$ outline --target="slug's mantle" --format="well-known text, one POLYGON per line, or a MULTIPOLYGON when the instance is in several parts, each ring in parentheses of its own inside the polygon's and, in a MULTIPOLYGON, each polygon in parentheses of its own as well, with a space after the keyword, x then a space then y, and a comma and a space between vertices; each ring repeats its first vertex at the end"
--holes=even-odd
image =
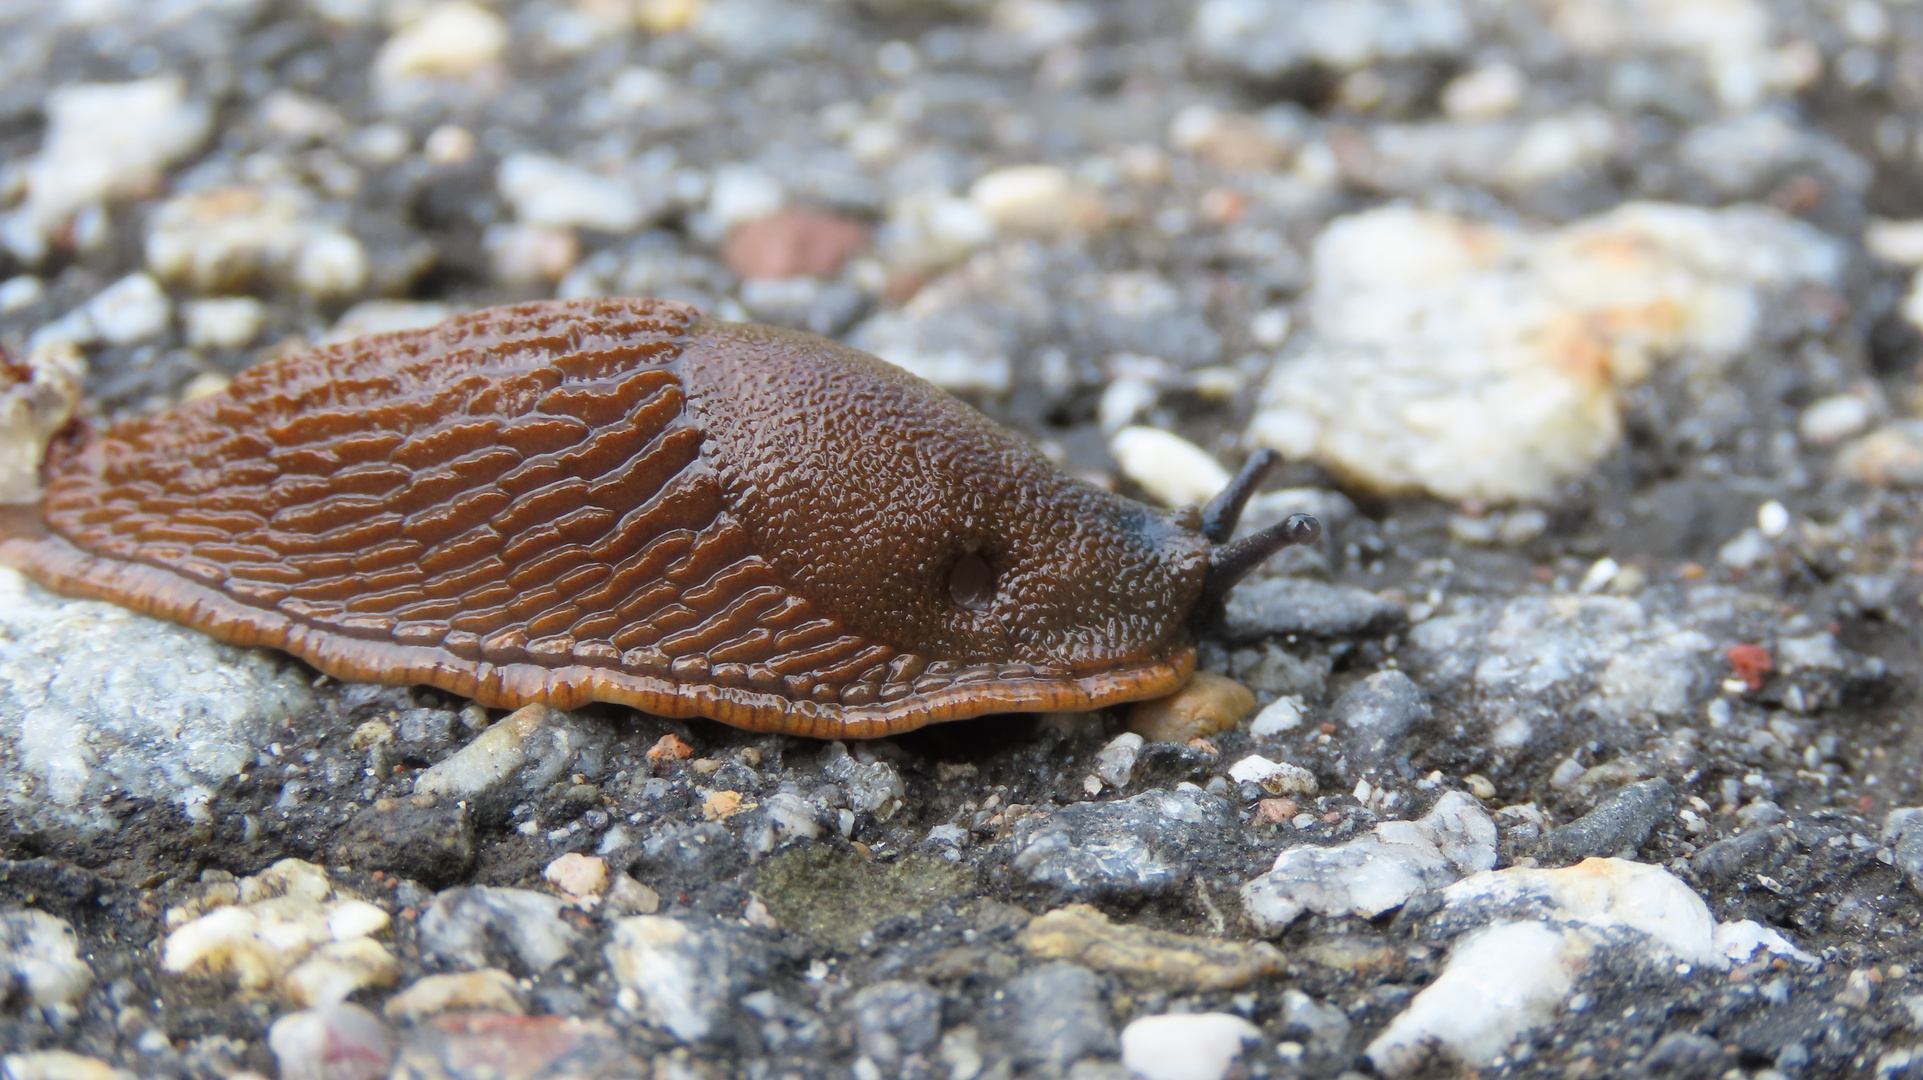
POLYGON ((52 449, 41 519, 0 523, 0 559, 60 592, 110 600, 238 644, 278 647, 345 681, 432 685, 496 707, 614 702, 665 716, 705 716, 739 727, 825 737, 871 737, 988 713, 1085 709, 1169 693, 1191 675, 1195 624, 1215 614, 1232 582, 1278 547, 1314 539, 1314 520, 1298 517, 1235 544, 1222 543, 1272 456, 1263 454, 1210 507, 1167 514, 1062 476, 1027 444, 934 387, 870 356, 813 335, 703 320, 691 307, 663 301, 603 299, 529 304, 474 312, 425 330, 367 337, 258 365, 219 394, 52 449))

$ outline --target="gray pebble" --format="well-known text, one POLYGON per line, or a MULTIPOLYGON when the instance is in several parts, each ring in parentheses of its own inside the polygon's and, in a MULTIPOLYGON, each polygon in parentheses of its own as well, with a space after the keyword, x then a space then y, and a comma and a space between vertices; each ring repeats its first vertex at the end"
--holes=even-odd
POLYGON ((1051 962, 1010 980, 999 1004, 996 1026, 1010 1043, 1019 1064, 1059 1071, 1086 1054, 1113 1052, 1115 1037, 1095 973, 1086 968, 1065 962, 1051 962))
POLYGON ((1292 578, 1274 578, 1241 585, 1230 594, 1226 610, 1226 631, 1231 637, 1245 639, 1271 635, 1295 634, 1320 637, 1381 633, 1395 628, 1407 619, 1401 606, 1360 588, 1292 578))
POLYGON ((1433 709, 1426 691, 1407 675, 1397 670, 1384 670, 1373 674, 1343 694, 1332 707, 1331 717, 1340 726, 1352 763, 1365 768, 1380 764, 1395 753, 1404 735, 1414 726, 1432 720, 1433 709))
POLYGON ((545 972, 571 954, 579 933, 560 916, 567 904, 556 896, 524 889, 478 886, 452 889, 440 894, 418 923, 422 954, 445 959, 473 968, 501 964, 511 959, 526 971, 545 972))
POLYGON ((941 1001, 939 995, 921 982, 888 981, 866 986, 850 1000, 861 1054, 877 1062, 890 1065, 897 1063, 903 1055, 920 1053, 933 1046, 941 1031, 941 1001))
POLYGON ((1659 778, 1627 785, 1607 796, 1585 815, 1548 833, 1538 848, 1541 857, 1554 862, 1575 862, 1584 858, 1620 855, 1631 858, 1647 839, 1655 824, 1673 811, 1673 791, 1667 780, 1659 778))
POLYGON ((1191 786, 1169 791, 1150 791, 1121 801, 1075 804, 1047 815, 1022 818, 1016 825, 1013 866, 1031 881, 1078 895, 1112 895, 1168 891, 1184 885, 1198 863, 1222 858, 1235 848, 1238 821, 1228 803, 1191 786))

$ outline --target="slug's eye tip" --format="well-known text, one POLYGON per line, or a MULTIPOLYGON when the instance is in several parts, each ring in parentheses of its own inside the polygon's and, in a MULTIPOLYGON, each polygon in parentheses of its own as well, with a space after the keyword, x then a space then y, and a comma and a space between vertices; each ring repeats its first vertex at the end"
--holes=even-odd
POLYGON ((1318 519, 1308 514, 1294 514, 1284 521, 1286 542, 1284 546, 1301 546, 1313 544, 1321 537, 1321 526, 1318 519))
POLYGON ((979 553, 971 551, 962 555, 951 570, 948 584, 950 596, 958 606, 973 612, 984 613, 991 609, 995 595, 995 579, 993 571, 979 553))

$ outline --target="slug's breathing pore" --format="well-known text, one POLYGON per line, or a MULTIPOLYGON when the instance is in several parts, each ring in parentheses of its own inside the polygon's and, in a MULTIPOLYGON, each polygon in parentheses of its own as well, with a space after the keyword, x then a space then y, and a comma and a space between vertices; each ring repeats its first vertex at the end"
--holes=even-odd
POLYGON ((1170 693, 1191 675, 1194 637, 1239 578, 1280 547, 1314 541, 1317 523, 1303 515, 1229 543, 1239 512, 1275 458, 1263 450, 1207 508, 1166 513, 1063 476, 1029 445, 942 391, 868 355, 811 334, 703 320, 692 308, 666 301, 598 299, 536 303, 472 312, 426 330, 373 336, 259 364, 219 394, 114 425, 53 455, 39 522, 0 521, 0 559, 59 592, 111 600, 244 645, 276 646, 345 681, 432 685, 496 707, 616 702, 670 717, 705 716, 744 728, 826 737, 872 737, 987 713, 1086 709, 1170 693))

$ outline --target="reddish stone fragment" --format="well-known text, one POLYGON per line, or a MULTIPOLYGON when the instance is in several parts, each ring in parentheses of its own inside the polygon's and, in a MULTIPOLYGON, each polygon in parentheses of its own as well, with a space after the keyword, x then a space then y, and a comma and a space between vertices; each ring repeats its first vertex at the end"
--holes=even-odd
POLYGON ((721 253, 728 268, 745 280, 774 279, 802 276, 829 278, 836 276, 850 257, 868 243, 869 230, 865 224, 818 210, 797 207, 746 223, 733 230, 721 253))
POLYGON ((1739 643, 1729 647, 1725 654, 1735 676, 1743 680, 1751 692, 1761 689, 1767 677, 1773 670, 1773 661, 1769 652, 1764 646, 1747 643, 1739 643))

